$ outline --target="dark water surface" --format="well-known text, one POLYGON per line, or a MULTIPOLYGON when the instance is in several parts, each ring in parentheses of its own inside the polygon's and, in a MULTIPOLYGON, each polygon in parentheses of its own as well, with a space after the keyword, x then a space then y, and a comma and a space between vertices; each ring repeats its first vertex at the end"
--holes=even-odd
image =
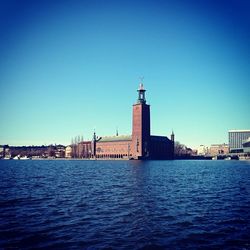
POLYGON ((11 161, 1 160, 0 165, 0 249, 173 249, 250 249, 250 162, 238 161, 83 161, 11 161))

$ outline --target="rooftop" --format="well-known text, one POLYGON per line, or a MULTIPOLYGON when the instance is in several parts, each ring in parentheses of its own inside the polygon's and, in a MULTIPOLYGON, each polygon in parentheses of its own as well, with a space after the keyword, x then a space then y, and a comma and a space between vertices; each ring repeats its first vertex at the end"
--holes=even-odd
POLYGON ((246 130, 230 130, 227 132, 250 132, 250 129, 246 130))
POLYGON ((151 136, 151 140, 156 141, 167 141, 165 140, 169 141, 169 138, 165 136, 159 136, 151 135, 150 138, 151 136))
POLYGON ((132 140, 132 136, 130 135, 122 135, 118 136, 109 136, 99 137, 101 138, 97 141, 100 142, 108 142, 123 141, 130 141, 132 140))

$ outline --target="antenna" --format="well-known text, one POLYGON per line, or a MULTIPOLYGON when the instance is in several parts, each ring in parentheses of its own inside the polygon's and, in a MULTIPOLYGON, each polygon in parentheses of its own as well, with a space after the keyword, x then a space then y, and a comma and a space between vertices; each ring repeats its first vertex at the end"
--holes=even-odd
POLYGON ((144 78, 144 76, 140 76, 139 78, 140 82, 143 82, 144 78))

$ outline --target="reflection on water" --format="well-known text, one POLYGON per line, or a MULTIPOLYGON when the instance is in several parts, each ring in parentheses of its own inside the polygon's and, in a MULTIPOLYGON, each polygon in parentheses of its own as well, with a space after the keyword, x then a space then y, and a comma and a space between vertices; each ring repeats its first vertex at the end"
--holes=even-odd
POLYGON ((248 249, 250 242, 248 237, 250 220, 249 210, 250 206, 250 163, 238 161, 0 161, 0 248, 32 249, 36 248, 71 249, 97 249, 101 248, 128 249, 153 249, 178 248, 193 249, 206 247, 211 248, 219 248, 248 249))

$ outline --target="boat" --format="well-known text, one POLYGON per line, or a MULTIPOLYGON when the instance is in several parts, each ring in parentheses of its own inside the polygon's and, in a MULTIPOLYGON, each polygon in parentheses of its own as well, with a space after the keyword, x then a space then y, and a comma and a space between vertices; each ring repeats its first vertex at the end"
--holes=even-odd
POLYGON ((24 157, 21 157, 18 159, 23 160, 29 160, 30 158, 26 156, 22 156, 24 157))
POLYGON ((7 157, 2 158, 5 160, 11 160, 11 157, 5 156, 7 157))

